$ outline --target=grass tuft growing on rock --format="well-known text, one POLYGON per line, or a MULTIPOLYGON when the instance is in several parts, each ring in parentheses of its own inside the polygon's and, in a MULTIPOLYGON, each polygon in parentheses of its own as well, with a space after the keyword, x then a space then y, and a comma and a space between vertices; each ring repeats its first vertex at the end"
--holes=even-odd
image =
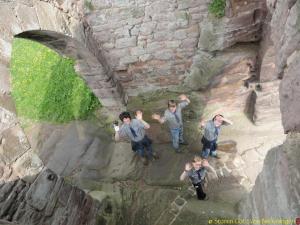
POLYGON ((218 18, 220 18, 224 16, 225 14, 225 12, 226 0, 212 0, 212 1, 209 5, 209 12, 218 18))
POLYGON ((99 101, 75 71, 74 68, 74 60, 69 58, 64 58, 54 51, 36 42, 24 39, 14 38, 11 63, 12 85, 12 95, 15 101, 17 110, 19 116, 39 121, 57 122, 62 123, 77 119, 84 119, 88 117, 94 109, 101 105, 99 101))

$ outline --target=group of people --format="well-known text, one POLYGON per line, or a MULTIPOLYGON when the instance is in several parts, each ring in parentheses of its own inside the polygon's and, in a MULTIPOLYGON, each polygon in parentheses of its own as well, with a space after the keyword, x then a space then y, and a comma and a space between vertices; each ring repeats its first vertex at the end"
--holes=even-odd
MULTIPOLYGON (((232 124, 231 120, 225 119, 222 114, 218 114, 208 121, 201 121, 200 125, 204 130, 201 141, 203 145, 201 157, 196 155, 193 161, 185 165, 185 170, 180 177, 182 181, 185 177, 189 177, 193 184, 196 190, 198 199, 203 200, 207 199, 206 195, 204 192, 201 184, 204 179, 206 172, 206 168, 211 168, 207 160, 208 156, 219 158, 217 154, 217 141, 220 131, 222 125, 232 124)), ((115 133, 115 140, 118 141, 122 137, 128 137, 131 141, 132 150, 136 152, 141 158, 144 164, 147 165, 149 160, 154 160, 159 158, 153 150, 152 145, 152 140, 146 135, 145 130, 149 129, 150 125, 143 120, 143 114, 141 110, 137 110, 135 113, 135 118, 132 118, 129 112, 122 112, 119 116, 119 118, 122 122, 122 126, 114 125, 115 133)), ((180 150, 180 145, 189 145, 183 138, 183 129, 182 110, 190 104, 190 100, 186 95, 182 94, 179 96, 180 102, 177 104, 175 100, 168 100, 168 107, 165 111, 163 117, 158 114, 153 114, 152 118, 162 124, 167 123, 170 131, 172 142, 172 146, 177 154, 183 151, 180 150)))

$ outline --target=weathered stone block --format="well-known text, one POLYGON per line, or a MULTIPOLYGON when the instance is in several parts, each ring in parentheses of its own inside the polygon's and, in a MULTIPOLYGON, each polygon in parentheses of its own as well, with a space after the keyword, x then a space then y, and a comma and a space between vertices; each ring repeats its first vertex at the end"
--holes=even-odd
POLYGON ((30 146, 27 139, 20 126, 17 126, 19 125, 9 128, 2 133, 2 136, 1 153, 6 159, 8 163, 11 162, 16 159, 30 148, 30 146))
POLYGON ((49 7, 49 3, 47 2, 39 1, 35 3, 35 4, 37 16, 39 23, 40 28, 44 30, 50 30, 59 32, 64 33, 69 30, 67 27, 66 22, 58 8, 54 7, 49 7), (54 19, 48 19, 50 18, 56 18, 54 19))
POLYGON ((177 11, 176 13, 175 11, 176 23, 177 28, 182 28, 187 27, 187 26, 189 22, 189 16, 187 12, 185 11, 177 11))
POLYGON ((169 60, 174 58, 174 52, 171 50, 165 49, 167 50, 162 50, 155 53, 154 56, 156 59, 163 60, 169 60))
POLYGON ((0 23, 0 27, 2 31, 1 34, 1 38, 0 40, 5 37, 7 38, 8 37, 22 32, 21 24, 19 22, 14 14, 15 13, 12 5, 8 4, 1 4, 0 11, 1 19, 0 23), (11 26, 7 26, 8 23, 11 26))
POLYGON ((196 49, 196 48, 198 44, 198 39, 196 38, 187 38, 186 40, 185 38, 182 42, 181 47, 184 48, 196 49))
POLYGON ((121 38, 128 38, 130 37, 129 28, 130 30, 131 26, 125 26, 120 28, 119 28, 115 30, 114 29, 114 34, 113 36, 118 39, 121 38))
POLYGON ((158 49, 162 49, 163 47, 163 43, 155 41, 156 42, 152 42, 148 44, 147 45, 147 49, 146 47, 147 53, 153 53, 157 51, 158 49))
POLYGON ((10 86, 10 77, 9 73, 10 73, 8 69, 5 65, 0 64, 0 92, 3 94, 9 93, 11 89, 10 86))
POLYGON ((173 36, 172 33, 166 30, 166 31, 155 32, 154 35, 154 40, 156 41, 160 41, 171 40, 173 36))
POLYGON ((149 54, 143 54, 145 55, 141 55, 139 58, 139 59, 141 62, 145 62, 149 60, 153 59, 153 55, 149 54))
POLYGON ((123 57, 129 55, 129 50, 128 48, 124 48, 122 49, 114 49, 110 50, 108 56, 112 58, 116 58, 118 59, 123 57))
POLYGON ((17 119, 15 115, 11 112, 1 107, 0 108, 0 133, 1 133, 8 128, 14 126, 14 125, 17 121, 17 119))
POLYGON ((138 61, 138 57, 136 56, 128 56, 120 59, 120 64, 129 64, 134 63, 138 61))
POLYGON ((40 29, 40 27, 36 12, 35 8, 26 6, 27 5, 19 4, 18 4, 16 8, 16 12, 17 16, 22 22, 22 26, 23 30, 36 30, 40 29))
POLYGON ((111 49, 115 47, 115 44, 110 42, 111 43, 105 43, 102 45, 104 49, 111 49))
POLYGON ((40 211, 44 209, 50 200, 51 192, 52 194, 53 188, 54 188, 58 178, 56 174, 54 174, 51 170, 47 169, 45 169, 45 170, 41 172, 35 181, 31 186, 28 191, 26 195, 26 202, 35 209, 39 210, 40 211))
POLYGON ((199 26, 200 25, 196 24, 194 25, 193 25, 186 29, 187 35, 188 37, 192 37, 197 38, 200 36, 200 31, 199 26))
POLYGON ((180 0, 178 3, 178 9, 184 9, 193 8, 198 6, 203 2, 196 0, 180 0))
POLYGON ((146 53, 146 49, 142 47, 138 46, 139 47, 134 47, 130 49, 130 51, 131 55, 135 56, 139 56, 145 54, 146 53))
POLYGON ((143 35, 148 35, 152 34, 156 27, 157 23, 158 22, 150 21, 152 22, 147 22, 142 24, 140 30, 140 34, 143 35))
POLYGON ((182 42, 179 40, 175 40, 177 41, 167 41, 165 44, 166 48, 178 48, 181 44, 182 42))
POLYGON ((137 40, 135 36, 133 37, 127 38, 117 39, 115 45, 116 48, 122 48, 133 47, 137 45, 137 40))
POLYGON ((161 22, 157 24, 157 26, 155 30, 158 31, 166 30, 171 31, 175 31, 177 27, 177 26, 176 22, 166 21, 162 22, 161 22))
POLYGON ((178 30, 174 32, 173 37, 175 40, 182 40, 186 38, 187 36, 186 30, 182 29, 180 30, 178 30))

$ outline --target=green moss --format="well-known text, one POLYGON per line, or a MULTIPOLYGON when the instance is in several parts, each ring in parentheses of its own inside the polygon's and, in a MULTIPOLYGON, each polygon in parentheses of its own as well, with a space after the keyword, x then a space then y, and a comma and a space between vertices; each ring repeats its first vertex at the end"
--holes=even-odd
POLYGON ((209 5, 209 12, 218 18, 220 18, 224 16, 225 15, 225 11, 226 1, 224 0, 212 0, 212 1, 209 5))
POLYGON ((94 10, 94 7, 91 1, 92 0, 85 0, 84 3, 85 7, 90 10, 92 10, 90 11, 94 10))
POLYGON ((23 39, 16 38, 13 43, 12 59, 11 63, 12 85, 12 95, 16 103, 17 112, 19 116, 39 121, 60 122, 66 122, 77 119, 86 119, 100 104, 98 100, 85 83, 74 70, 74 60, 68 58, 64 58, 52 50, 36 42, 23 39))

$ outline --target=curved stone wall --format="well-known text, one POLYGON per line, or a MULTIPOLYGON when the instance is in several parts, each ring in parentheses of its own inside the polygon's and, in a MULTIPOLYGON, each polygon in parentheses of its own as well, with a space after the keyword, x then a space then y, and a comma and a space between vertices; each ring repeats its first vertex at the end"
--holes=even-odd
MULTIPOLYGON (((81 8, 80 3, 76 3, 77 10, 68 11, 64 12, 62 8, 64 5, 60 5, 55 1, 46 2, 42 1, 11 1, 9 2, 1 2, 1 14, 4 19, 0 23, 1 34, 0 37, 0 59, 2 71, 4 77, 8 80, 8 70, 5 69, 10 62, 11 45, 12 41, 15 36, 31 39, 39 42, 48 46, 62 54, 74 58, 77 62, 77 71, 84 79, 98 98, 104 107, 108 107, 110 111, 122 108, 122 102, 119 94, 122 90, 113 79, 106 65, 106 61, 98 58, 88 48, 95 50, 95 46, 91 46, 91 42, 84 27, 80 16, 81 8)), ((6 92, 10 89, 6 86, 6 92)))

